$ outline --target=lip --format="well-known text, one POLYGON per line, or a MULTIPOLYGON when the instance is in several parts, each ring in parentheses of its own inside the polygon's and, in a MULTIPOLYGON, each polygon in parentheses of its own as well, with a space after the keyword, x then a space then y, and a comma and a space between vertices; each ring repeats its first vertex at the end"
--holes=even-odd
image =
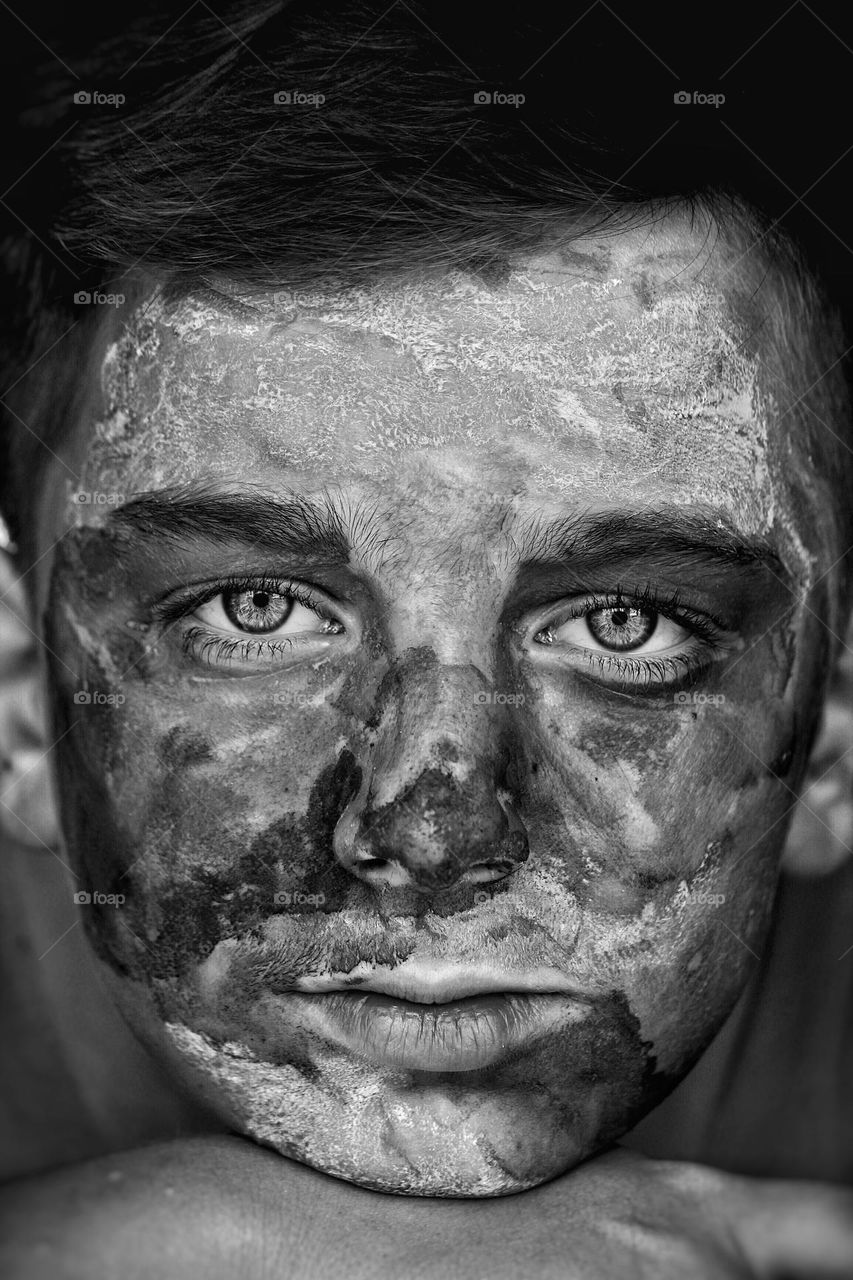
POLYGON ((323 994, 338 991, 375 993, 418 1004, 439 1004, 480 996, 513 993, 535 995, 561 994, 581 1001, 588 999, 557 970, 545 966, 525 971, 502 971, 493 967, 483 968, 449 962, 414 962, 410 960, 393 968, 376 966, 368 962, 361 962, 345 973, 333 973, 303 976, 293 984, 295 990, 313 994, 323 994))
POLYGON ((566 1022, 586 1016, 587 1008, 571 997, 559 995, 494 994, 436 1004, 419 1004, 379 994, 337 991, 326 994, 288 997, 299 1004, 300 1021, 326 1040, 380 1067, 413 1071, 438 1072, 469 1072, 489 1067, 513 1054, 531 1048, 537 1040, 566 1022))
POLYGON ((450 965, 405 965, 380 971, 365 964, 348 974, 302 977, 287 1001, 303 1027, 322 1039, 378 1066, 392 1069, 431 1072, 472 1072, 531 1050, 541 1038, 568 1023, 584 1019, 589 1013, 590 999, 566 987, 564 978, 550 970, 509 975, 450 965), (562 989, 542 989, 547 979, 560 981, 562 989))

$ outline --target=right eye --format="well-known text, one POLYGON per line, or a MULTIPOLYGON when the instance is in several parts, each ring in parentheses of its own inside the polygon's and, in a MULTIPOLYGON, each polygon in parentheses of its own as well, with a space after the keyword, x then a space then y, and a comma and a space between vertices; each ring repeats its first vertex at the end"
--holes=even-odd
POLYGON ((210 666, 263 667, 298 650, 300 657, 312 648, 323 651, 333 637, 346 635, 346 626, 332 614, 333 606, 304 583, 264 578, 247 579, 208 584, 194 589, 191 599, 175 600, 164 607, 165 619, 179 625, 184 652, 210 666))
POLYGON ((229 590, 218 594, 196 609, 192 616, 203 624, 227 634, 264 635, 298 634, 315 629, 325 634, 337 634, 343 626, 320 614, 315 605, 308 603, 308 593, 298 595, 292 590, 276 591, 264 586, 245 590, 229 590))

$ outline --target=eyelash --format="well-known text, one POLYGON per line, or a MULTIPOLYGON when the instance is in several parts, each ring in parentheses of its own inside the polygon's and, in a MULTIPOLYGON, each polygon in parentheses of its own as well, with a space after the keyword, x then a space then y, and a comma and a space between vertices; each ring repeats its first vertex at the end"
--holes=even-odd
MULTIPOLYGON (((664 597, 649 585, 638 591, 626 591, 620 586, 608 594, 589 593, 575 606, 559 613, 560 623, 585 616, 597 610, 629 607, 655 613, 688 628, 700 647, 696 652, 672 655, 665 658, 625 657, 573 647, 572 653, 609 683, 649 689, 670 688, 696 676, 709 667, 715 656, 724 650, 720 633, 726 631, 725 624, 711 615, 701 614, 681 604, 678 591, 664 597)), ((162 605, 158 612, 163 624, 175 623, 222 593, 245 591, 266 591, 291 598, 317 613, 320 618, 343 626, 325 612, 323 603, 302 583, 261 574, 249 577, 229 577, 162 605)), ((299 636, 283 637, 273 640, 248 635, 244 637, 223 637, 197 624, 182 632, 181 647, 185 654, 212 665, 226 665, 236 658, 238 662, 281 657, 299 647, 299 636)), ((537 634, 554 625, 553 621, 538 628, 537 634)))
MULTIPOLYGON (((711 615, 701 614, 680 603, 680 596, 677 591, 668 596, 660 595, 651 585, 633 593, 618 586, 613 593, 602 595, 592 592, 583 597, 579 605, 559 614, 560 623, 585 616, 600 609, 633 608, 655 613, 689 629, 693 640, 698 638, 699 648, 696 652, 659 657, 621 657, 615 653, 607 655, 575 647, 571 651, 583 662, 596 669, 600 677, 610 677, 610 683, 645 688, 670 688, 694 678, 708 668, 716 656, 726 650, 720 634, 726 632, 725 624, 711 615), (614 674, 622 679, 613 682, 614 674)), ((552 625, 553 621, 538 628, 537 635, 552 625)))
MULTIPOLYGON (((178 621, 218 596, 229 592, 264 591, 291 598, 314 611, 324 620, 338 623, 324 611, 324 604, 302 583, 261 574, 247 577, 228 577, 214 584, 209 584, 190 595, 183 595, 161 607, 159 611, 161 622, 167 625, 178 621)), ((300 637, 280 637, 274 640, 248 634, 244 637, 223 637, 196 623, 182 632, 181 647, 184 653, 212 665, 230 663, 236 654, 239 661, 280 657, 298 647, 300 637)))

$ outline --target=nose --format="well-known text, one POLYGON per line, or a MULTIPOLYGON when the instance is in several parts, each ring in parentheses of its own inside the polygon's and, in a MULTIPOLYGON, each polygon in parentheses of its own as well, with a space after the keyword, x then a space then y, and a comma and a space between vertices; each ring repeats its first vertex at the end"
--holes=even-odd
POLYGON ((333 844, 338 861, 355 877, 377 886, 406 887, 433 893, 459 885, 494 882, 512 874, 528 858, 530 842, 507 785, 509 754, 505 708, 485 701, 486 683, 475 667, 443 666, 419 650, 388 676, 380 693, 379 725, 370 757, 361 761, 361 784, 337 822, 333 844))

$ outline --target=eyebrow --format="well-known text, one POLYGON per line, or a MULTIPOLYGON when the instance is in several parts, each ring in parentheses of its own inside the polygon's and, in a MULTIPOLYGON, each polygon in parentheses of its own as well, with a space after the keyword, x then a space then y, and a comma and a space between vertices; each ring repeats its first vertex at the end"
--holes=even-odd
MULTIPOLYGON (((294 491, 274 498, 261 493, 218 492, 195 484, 166 488, 134 497, 108 515, 107 527, 150 538, 181 542, 197 539, 238 542, 273 553, 323 559, 333 563, 348 564, 351 551, 379 551, 394 540, 376 511, 365 512, 359 503, 344 511, 347 501, 326 493, 324 502, 318 503, 294 491)), ((683 569, 697 564, 734 570, 763 567, 788 585, 792 576, 768 538, 739 531, 726 513, 712 507, 706 509, 665 506, 635 510, 577 512, 550 522, 539 515, 512 529, 513 559, 518 564, 566 564, 581 559, 587 564, 624 560, 662 560, 683 569)))
POLYGON ((539 517, 513 534, 522 559, 558 563, 570 561, 580 556, 594 561, 632 558, 645 560, 662 559, 686 565, 701 562, 710 566, 737 568, 763 567, 787 583, 791 574, 769 538, 744 533, 734 525, 728 515, 716 508, 705 509, 662 506, 631 511, 611 511, 570 515, 548 525, 539 517))
POLYGON ((213 542, 232 541, 283 554, 310 554, 345 563, 349 559, 350 547, 343 521, 331 501, 322 506, 297 493, 275 498, 259 493, 219 493, 196 485, 170 487, 134 497, 110 513, 107 523, 110 530, 136 533, 144 537, 177 542, 202 539, 213 542))

